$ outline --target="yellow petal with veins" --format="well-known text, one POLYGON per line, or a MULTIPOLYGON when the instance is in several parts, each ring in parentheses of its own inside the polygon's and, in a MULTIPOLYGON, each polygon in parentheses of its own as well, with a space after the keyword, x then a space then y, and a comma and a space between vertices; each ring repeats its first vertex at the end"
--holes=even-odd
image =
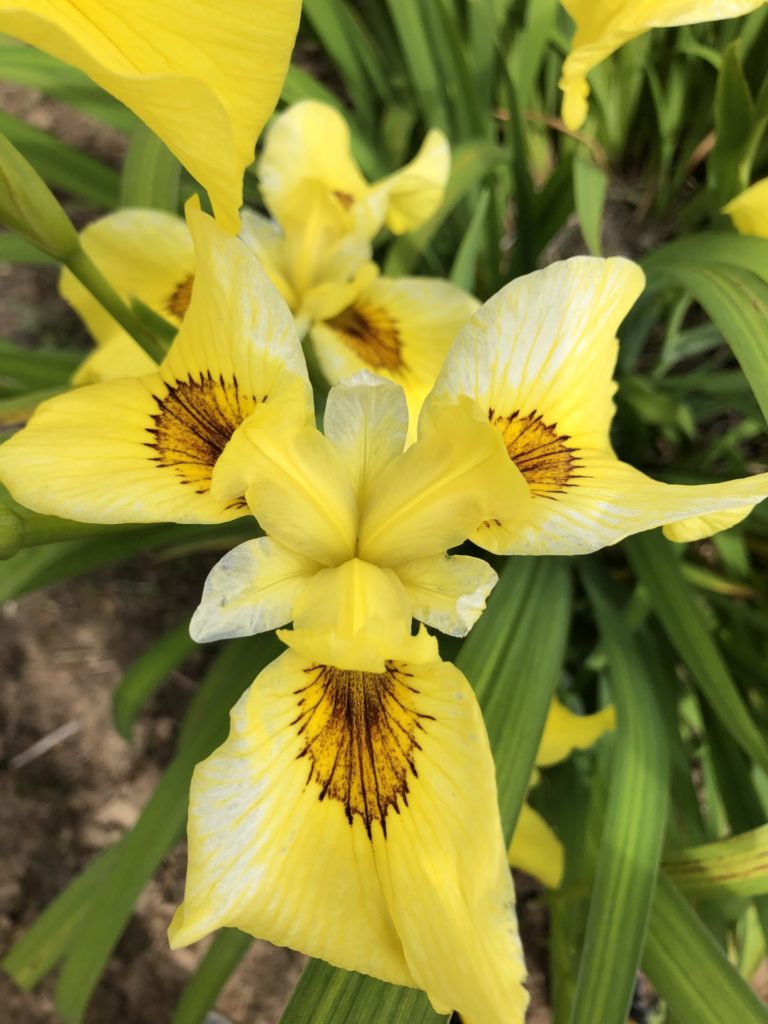
POLYGON ((191 304, 174 344, 156 373, 141 378, 112 381, 80 388, 42 403, 25 428, 0 447, 0 477, 17 500, 33 510, 86 522, 222 522, 245 513, 244 490, 220 500, 210 492, 213 469, 240 425, 268 400, 269 408, 290 407, 299 426, 312 415, 311 390, 291 315, 263 274, 253 253, 192 205, 187 211, 196 249, 197 275, 191 304))
POLYGON ((298 26, 300 0, 264 0, 256 6, 225 0, 214 5, 198 0, 89 0, 0 0, 0 29, 80 69, 127 106, 158 135, 210 195, 217 216, 228 231, 237 232, 244 170, 253 161, 255 142, 279 97, 298 26))
POLYGON ((562 116, 567 128, 574 131, 580 128, 587 117, 589 89, 586 77, 591 70, 628 41, 654 28, 671 27, 732 18, 749 13, 762 5, 766 0, 639 0, 630 4, 625 0, 562 0, 564 6, 575 22, 576 28, 570 51, 565 60, 559 85, 564 92, 562 116))
POLYGON ((669 540, 678 543, 692 542, 709 537, 717 533, 730 528, 740 522, 748 516, 752 509, 753 504, 747 504, 745 507, 723 511, 712 515, 696 516, 663 525, 664 536, 669 540))
POLYGON ((382 672, 334 668, 289 651, 264 670, 233 711, 229 740, 195 770, 190 801, 188 874, 184 901, 170 926, 171 945, 183 946, 222 926, 233 926, 343 967, 403 985, 425 988, 434 1005, 491 1024, 523 1024, 527 996, 522 984, 524 969, 514 913, 514 896, 498 814, 492 757, 477 702, 466 680, 452 665, 438 661, 434 645, 428 661, 389 661, 382 672))

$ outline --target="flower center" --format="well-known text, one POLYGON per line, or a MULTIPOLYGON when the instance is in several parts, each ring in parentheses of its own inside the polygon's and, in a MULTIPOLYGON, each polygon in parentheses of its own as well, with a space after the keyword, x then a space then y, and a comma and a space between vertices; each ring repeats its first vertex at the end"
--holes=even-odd
POLYGON ((217 379, 201 372, 199 379, 192 376, 168 385, 165 395, 154 395, 158 411, 151 416, 155 426, 146 430, 154 437, 147 445, 157 451, 154 460, 159 467, 172 468, 185 484, 193 485, 198 494, 209 491, 213 467, 234 432, 260 401, 256 397, 241 393, 236 377, 226 380, 221 376, 217 379))
POLYGON ((518 410, 508 415, 498 415, 492 408, 489 412, 489 421, 501 433, 509 455, 535 495, 552 497, 568 486, 573 486, 572 480, 579 475, 575 472, 581 465, 578 456, 578 450, 568 445, 570 435, 558 433, 556 423, 546 424, 536 410, 523 417, 518 410))
POLYGON ((192 290, 194 282, 194 275, 190 274, 185 277, 176 287, 171 295, 167 300, 165 304, 165 311, 171 316, 179 322, 183 321, 191 300, 192 290))
POLYGON ((359 815, 370 839, 374 822, 378 822, 386 837, 386 816, 390 808, 400 814, 400 804, 407 806, 410 779, 418 777, 413 756, 421 748, 416 737, 423 728, 422 722, 434 718, 418 711, 414 702, 419 693, 410 683, 411 675, 402 667, 389 661, 383 674, 316 666, 305 670, 311 678, 308 684, 297 691, 299 714, 294 721, 304 742, 299 758, 305 757, 311 762, 307 782, 316 782, 320 786, 319 799, 331 798, 343 804, 349 824, 359 815))
POLYGON ((342 191, 335 190, 332 194, 339 202, 345 210, 349 210, 355 202, 354 197, 352 194, 342 191))
POLYGON ((403 370, 405 366, 402 356, 402 345, 396 322, 386 310, 371 306, 353 305, 326 321, 326 325, 336 331, 347 346, 364 362, 373 369, 394 372, 403 370))

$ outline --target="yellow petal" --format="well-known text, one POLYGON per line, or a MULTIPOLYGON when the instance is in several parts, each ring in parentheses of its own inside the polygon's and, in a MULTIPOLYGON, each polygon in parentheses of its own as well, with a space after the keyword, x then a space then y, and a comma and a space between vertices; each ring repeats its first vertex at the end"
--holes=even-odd
POLYGON ((490 518, 504 519, 523 512, 529 501, 528 490, 522 478, 510 461, 496 431, 489 427, 477 406, 466 398, 454 405, 433 404, 420 421, 418 442, 388 465, 375 481, 361 516, 358 547, 360 557, 375 564, 395 566, 444 551, 460 543, 481 523, 490 518))
MULTIPOLYGON (((504 537, 493 536, 485 529, 472 538, 481 546, 499 553, 535 555, 552 554, 585 554, 616 543, 627 536, 668 524, 726 513, 725 525, 731 525, 737 509, 746 514, 756 504, 768 496, 768 474, 713 484, 693 486, 673 485, 658 482, 620 461, 610 453, 586 451, 581 453, 578 474, 567 489, 551 496, 549 504, 532 502, 526 522, 506 522, 504 537)), ((685 537, 692 539, 695 534, 686 529, 685 537)))
POLYGON ((538 879, 547 887, 553 889, 559 888, 562 881, 564 870, 564 847, 544 818, 527 803, 523 803, 508 852, 510 866, 528 873, 538 879))
POLYGON ((279 97, 298 26, 300 0, 265 0, 257 6, 226 0, 213 5, 197 0, 165 0, 161 5, 147 0, 115 0, 108 4, 94 0, 47 0, 0 0, 0 30, 27 42, 80 69, 136 113, 160 137, 196 179, 208 190, 216 213, 228 231, 238 231, 244 169, 253 159, 255 142, 279 97))
POLYGON ((427 134, 418 153, 411 162, 398 171, 382 179, 374 185, 371 191, 372 198, 378 198, 382 193, 387 197, 386 225, 397 236, 414 230, 426 222, 435 214, 442 203, 450 173, 451 161, 450 145, 444 133, 437 129, 431 129, 427 134))
POLYGON ((768 238, 768 177, 755 183, 735 197, 723 208, 723 212, 729 215, 735 228, 742 234, 768 238))
POLYGON ((706 538, 736 525, 748 516, 753 506, 748 504, 746 507, 719 512, 709 516, 698 516, 663 525, 663 534, 668 540, 679 543, 690 542, 706 538))
POLYGON ((324 432, 342 456, 359 503, 365 501, 371 485, 391 461, 403 452, 408 428, 408 412, 403 391, 400 387, 372 374, 363 371, 332 388, 328 395, 324 417, 324 432))
POLYGON ((344 460, 332 443, 313 427, 300 430, 281 430, 254 420, 240 430, 217 470, 217 494, 231 493, 238 486, 245 486, 248 504, 266 533, 290 549, 326 566, 336 565, 353 557, 357 530, 357 505, 354 491, 344 460), (222 490, 225 474, 231 479, 226 482, 227 491, 222 490))
POLYGON ((414 437, 421 405, 431 388, 455 337, 478 307, 477 300, 461 289, 446 281, 426 278, 379 278, 355 295, 353 302, 334 316, 314 325, 311 336, 320 366, 328 380, 335 383, 363 368, 401 384, 406 393, 414 437))
POLYGON ((477 703, 467 682, 452 665, 439 662, 390 664, 379 674, 329 668, 289 651, 265 670, 233 711, 230 739, 195 770, 190 801, 189 862, 185 899, 172 924, 169 936, 174 947, 192 942, 218 927, 233 926, 343 967, 399 984, 424 987, 434 1002, 490 1024, 522 1024, 526 1001, 522 959, 514 914, 514 897, 498 816, 492 759, 477 703))
POLYGON ((87 522, 224 522, 244 513, 243 491, 220 500, 210 494, 212 470, 236 430, 265 399, 278 407, 287 395, 300 412, 299 422, 305 422, 311 411, 311 392, 292 318, 247 248, 200 211, 190 207, 189 221, 196 247, 197 275, 192 301, 176 340, 157 373, 137 379, 115 381, 82 388, 43 403, 25 428, 0 448, 0 476, 18 500, 34 510, 87 522))
POLYGON ((266 134, 258 166, 260 188, 265 202, 273 216, 282 226, 295 212, 296 193, 305 181, 317 182, 332 199, 338 212, 343 215, 352 203, 366 194, 369 187, 351 154, 349 126, 343 116, 334 107, 312 100, 306 100, 293 105, 275 118, 266 134))
MULTIPOLYGON (((137 209, 122 209, 90 223, 80 234, 82 247, 125 301, 136 298, 176 326, 181 323, 189 305, 195 267, 194 247, 188 227, 182 219, 164 211, 137 209)), ((98 344, 103 344, 118 335, 128 337, 110 315, 66 267, 60 277, 60 293, 77 311, 98 344)))
POLYGON ((393 570, 380 568, 355 558, 335 567, 320 570, 302 591, 294 606, 295 627, 292 631, 280 631, 279 637, 293 649, 310 659, 345 669, 384 672, 387 659, 406 660, 429 660, 437 657, 436 641, 425 633, 416 637, 410 635, 411 609, 402 585, 393 570))
POLYGON ((542 767, 551 765, 564 760, 576 749, 585 749, 593 745, 604 733, 615 729, 616 718, 614 706, 608 706, 596 713, 589 715, 582 715, 572 712, 556 699, 552 700, 536 758, 536 764, 542 767))
POLYGON ((622 258, 573 257, 512 281, 483 305, 460 332, 445 361, 430 400, 454 400, 459 394, 473 398, 494 422, 532 488, 546 493, 548 476, 555 485, 562 459, 551 451, 536 425, 538 418, 551 441, 561 438, 567 451, 572 438, 585 448, 606 446, 613 412, 615 385, 612 378, 618 351, 616 330, 643 289, 644 275, 638 266, 622 258))
POLYGON ((319 567, 317 563, 291 551, 269 538, 264 537, 238 545, 217 563, 207 577, 201 600, 190 622, 190 636, 199 643, 252 635, 277 628, 292 620, 295 601, 319 567))
POLYGON ((83 361, 72 376, 72 383, 78 386, 129 377, 141 377, 156 371, 158 364, 125 332, 121 330, 112 337, 101 343, 83 361))
POLYGON ((759 8, 766 0, 661 0, 652 0, 631 4, 623 0, 563 0, 563 5, 574 20, 576 28, 570 51, 564 63, 559 85, 564 92, 562 116, 567 128, 577 131, 586 119, 589 90, 586 77, 590 71, 625 43, 653 28, 678 26, 725 19, 739 16, 759 8))
POLYGON ((397 566, 397 574, 406 591, 413 617, 451 636, 466 636, 485 608, 486 598, 498 580, 497 574, 485 561, 469 556, 435 555, 397 566))

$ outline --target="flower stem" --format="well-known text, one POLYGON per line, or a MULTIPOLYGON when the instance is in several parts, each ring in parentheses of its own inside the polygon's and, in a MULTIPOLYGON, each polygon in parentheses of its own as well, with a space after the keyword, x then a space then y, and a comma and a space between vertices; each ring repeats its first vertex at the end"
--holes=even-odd
POLYGON ((160 340, 149 332, 132 310, 120 297, 81 247, 65 260, 66 266, 90 292, 104 308, 157 363, 161 362, 167 350, 160 340))

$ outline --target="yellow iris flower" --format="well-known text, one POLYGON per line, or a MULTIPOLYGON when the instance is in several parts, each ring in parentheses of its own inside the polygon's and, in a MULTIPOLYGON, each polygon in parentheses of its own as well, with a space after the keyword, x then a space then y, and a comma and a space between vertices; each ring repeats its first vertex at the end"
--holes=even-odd
POLYGON ((364 372, 331 390, 326 407, 323 435, 315 427, 298 425, 280 408, 272 420, 249 421, 237 432, 214 469, 213 492, 223 504, 242 494, 267 535, 231 550, 211 572, 190 629, 195 640, 205 641, 249 634, 282 626, 312 600, 304 596, 308 588, 328 589, 340 567, 358 566, 359 594, 365 590, 363 566, 379 566, 400 596, 400 616, 409 623, 412 617, 452 635, 465 636, 485 606, 485 599, 497 576, 481 559, 444 554, 467 538, 484 520, 518 512, 518 503, 530 500, 523 479, 510 463, 498 437, 471 401, 435 406, 419 423, 418 440, 404 452, 408 428, 408 411, 401 387, 364 372))
POLYGON ((732 18, 749 13, 764 4, 767 0, 562 0, 563 5, 577 26, 570 51, 565 60, 559 85, 564 93, 562 117, 567 129, 577 130, 584 124, 588 110, 589 85, 586 77, 591 70, 626 43, 654 28, 673 27, 732 18))
POLYGON ((429 131, 417 155, 404 167, 372 184, 367 182, 352 155, 349 126, 343 116, 333 107, 316 101, 308 100, 297 103, 274 119, 265 136, 264 146, 258 165, 260 187, 265 202, 274 220, 283 225, 295 218, 303 220, 306 206, 315 198, 306 188, 308 183, 322 192, 332 203, 343 222, 343 233, 373 238, 384 224, 396 235, 414 230, 433 216, 442 202, 450 170, 450 148, 445 133, 436 129, 429 131))
POLYGON ((490 1024, 523 1024, 527 995, 522 984, 524 969, 514 910, 514 895, 499 817, 492 758, 479 707, 468 682, 454 666, 439 659, 436 642, 424 629, 414 637, 397 609, 401 600, 398 583, 386 571, 358 561, 330 571, 297 614, 295 630, 281 635, 291 648, 265 669, 233 710, 229 739, 194 771, 190 797, 188 873, 184 900, 168 931, 173 948, 194 942, 220 926, 229 926, 392 983, 424 989, 438 1012, 458 1009, 464 1017, 490 1024))
MULTIPOLYGON (((471 295, 446 281, 429 278, 382 278, 372 260, 369 236, 388 218, 406 225, 409 229, 431 216, 441 200, 450 164, 448 145, 442 133, 430 133, 416 158, 405 168, 369 187, 349 155, 349 128, 339 113, 321 103, 305 102, 290 108, 273 122, 259 166, 266 198, 281 225, 244 209, 241 238, 254 251, 296 318, 300 336, 309 331, 319 366, 332 384, 366 368, 401 385, 405 389, 413 424, 454 337, 479 304, 471 295), (353 171, 357 182, 354 201, 341 188, 350 188, 353 171)), ((194 250, 185 224, 170 214, 149 210, 120 210, 89 225, 81 234, 82 247, 127 301, 134 296, 177 327, 186 311, 194 278, 194 250)), ((149 357, 98 304, 69 271, 62 272, 60 291, 83 318, 99 346, 74 376, 77 384, 150 372, 153 364, 149 357)))
POLYGON ((513 281, 482 306, 456 338, 425 408, 464 396, 475 400, 503 439, 509 456, 528 484, 531 501, 522 514, 511 519, 486 522, 471 538, 481 547, 500 554, 584 554, 615 543, 632 534, 663 525, 672 540, 696 540, 731 525, 768 495, 768 474, 714 484, 687 486, 659 483, 617 458, 608 435, 614 411, 612 376, 618 353, 617 328, 645 286, 641 269, 623 258, 574 257, 513 281))
POLYGON ((746 189, 729 201, 723 210, 730 218, 735 228, 742 234, 764 238, 768 238, 768 178, 763 178, 746 189))
POLYGON ((108 0, 0 0, 0 30, 77 67, 127 106, 157 134, 210 195, 216 215, 230 232, 238 231, 244 169, 253 161, 255 142, 280 95, 298 26, 301 0, 263 0, 257 5, 228 0, 212 4, 199 0, 108 0))
POLYGON ((188 220, 195 251, 196 284, 187 315, 165 360, 146 374, 84 386, 41 403, 26 427, 0 446, 0 477, 18 501, 34 510, 84 522, 109 523, 182 522, 222 522, 247 513, 243 496, 232 495, 222 502, 211 494, 212 469, 242 422, 282 407, 301 424, 314 421, 312 393, 292 317, 261 269, 255 255, 191 202, 188 206, 188 220))
MULTIPOLYGON (((565 864, 565 857, 563 845, 542 815, 526 802, 522 808, 509 849, 509 864, 537 878, 548 888, 557 888, 561 885, 565 864)), ((615 709, 609 706, 592 715, 579 715, 570 711, 558 699, 553 699, 547 718, 535 762, 538 767, 547 767, 565 760, 577 749, 585 749, 597 742, 604 733, 615 729, 615 709)), ((539 776, 535 770, 531 782, 531 787, 537 783, 539 776)))

